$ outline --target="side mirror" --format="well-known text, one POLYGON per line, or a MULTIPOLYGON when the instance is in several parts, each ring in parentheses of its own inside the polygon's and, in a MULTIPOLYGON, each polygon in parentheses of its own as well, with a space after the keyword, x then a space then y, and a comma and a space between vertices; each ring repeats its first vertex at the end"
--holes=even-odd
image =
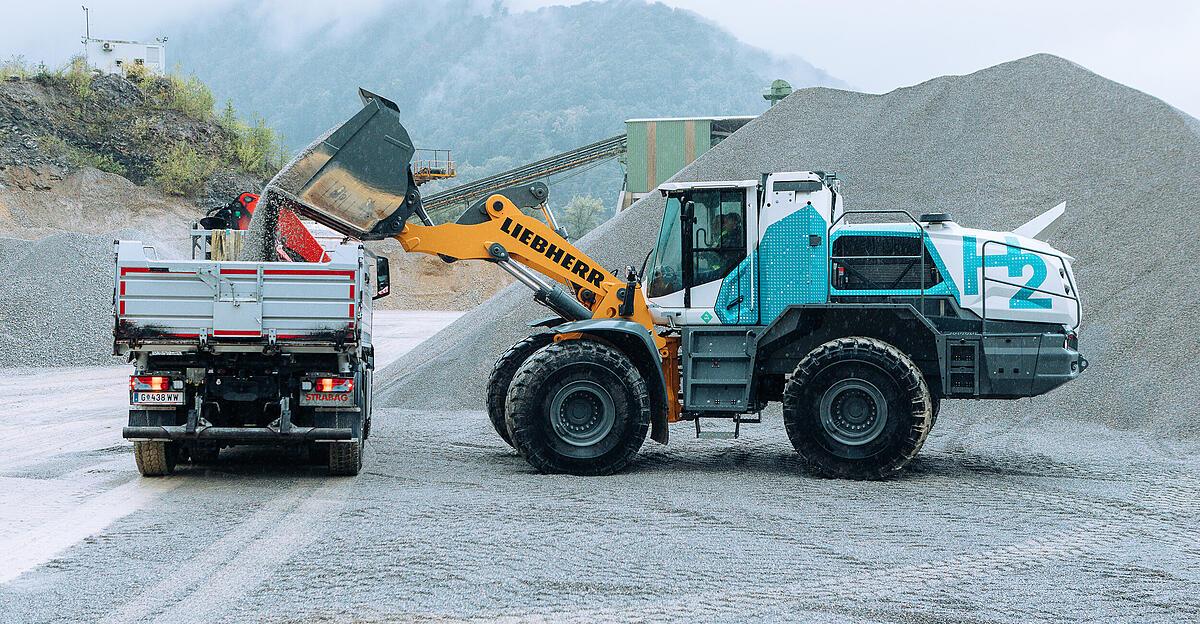
POLYGON ((390 266, 388 258, 384 256, 376 256, 376 292, 372 299, 378 299, 387 296, 390 292, 390 266))
POLYGON ((684 203, 682 212, 681 216, 686 219, 691 219, 694 217, 695 205, 693 201, 688 201, 684 203))

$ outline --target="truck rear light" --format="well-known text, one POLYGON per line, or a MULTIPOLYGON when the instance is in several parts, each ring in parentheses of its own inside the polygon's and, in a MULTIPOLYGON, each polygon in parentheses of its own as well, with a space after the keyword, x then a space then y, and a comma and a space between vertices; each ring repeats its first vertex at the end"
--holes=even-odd
POLYGON ((1076 332, 1068 332, 1065 338, 1065 348, 1077 351, 1078 349, 1078 338, 1076 332))
POLYGON ((130 376, 130 391, 144 391, 157 392, 170 390, 171 384, 171 378, 164 376, 130 376))
POLYGON ((315 388, 317 392, 326 393, 347 393, 352 391, 354 383, 352 378, 318 378, 315 383, 315 388))

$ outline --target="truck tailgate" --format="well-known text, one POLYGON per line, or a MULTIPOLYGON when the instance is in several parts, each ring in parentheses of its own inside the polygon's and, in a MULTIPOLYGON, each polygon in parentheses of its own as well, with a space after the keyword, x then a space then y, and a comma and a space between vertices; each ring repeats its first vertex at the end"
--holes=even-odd
POLYGON ((329 263, 241 262, 201 260, 156 260, 147 257, 140 241, 118 241, 114 296, 117 342, 228 341, 245 342, 262 341, 341 342, 353 338, 360 313, 358 306, 363 272, 356 254, 334 252, 329 263))

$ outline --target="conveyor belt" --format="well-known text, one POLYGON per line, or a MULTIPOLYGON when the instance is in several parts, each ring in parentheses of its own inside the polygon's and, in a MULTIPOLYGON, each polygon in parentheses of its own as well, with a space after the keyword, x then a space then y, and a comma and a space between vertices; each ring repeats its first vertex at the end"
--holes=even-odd
POLYGON ((627 136, 622 134, 487 177, 421 198, 422 204, 434 222, 442 222, 455 218, 452 209, 469 203, 500 189, 546 177, 558 173, 619 156, 626 152, 627 136))

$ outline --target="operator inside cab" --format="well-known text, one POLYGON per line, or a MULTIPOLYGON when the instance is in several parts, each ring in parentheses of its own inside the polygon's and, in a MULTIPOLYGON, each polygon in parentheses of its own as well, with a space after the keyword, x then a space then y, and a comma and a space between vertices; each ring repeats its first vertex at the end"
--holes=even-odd
POLYGON ((703 231, 698 231, 695 249, 699 252, 696 256, 696 284, 704 283, 722 278, 740 261, 744 254, 744 233, 739 215, 735 213, 718 213, 714 218, 713 229, 718 233, 713 237, 705 236, 703 231))

